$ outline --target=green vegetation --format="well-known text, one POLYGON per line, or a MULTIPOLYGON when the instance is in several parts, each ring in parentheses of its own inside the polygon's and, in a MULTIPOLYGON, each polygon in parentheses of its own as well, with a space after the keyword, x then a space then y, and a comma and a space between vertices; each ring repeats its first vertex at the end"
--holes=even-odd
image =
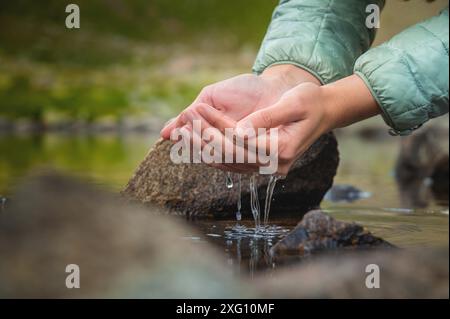
POLYGON ((69 2, 57 0, 43 0, 39 1, 18 0, 0 2, 0 117, 11 119, 27 119, 42 123, 54 120, 77 120, 92 122, 106 117, 118 121, 126 115, 142 113, 167 116, 184 107, 196 94, 202 86, 229 74, 233 71, 249 71, 253 55, 264 33, 276 0, 171 0, 80 0, 76 2, 81 8, 81 30, 69 30, 65 28, 65 7, 69 2))
MULTIPOLYGON (((257 49, 266 29, 273 10, 279 0, 83 0, 72 1, 52 0, 15 0, 11 1, 0 1, 0 126, 3 119, 26 119, 41 123, 56 121, 81 121, 92 122, 105 119, 119 121, 125 116, 140 116, 145 115, 167 117, 186 106, 204 85, 240 73, 249 71, 257 49), (65 5, 76 2, 81 8, 81 30, 68 30, 65 26, 65 5)), ((447 0, 439 0, 431 4, 421 1, 402 2, 396 1, 387 1, 380 32, 376 44, 384 41, 408 25, 435 14, 441 8, 448 5, 447 0)))

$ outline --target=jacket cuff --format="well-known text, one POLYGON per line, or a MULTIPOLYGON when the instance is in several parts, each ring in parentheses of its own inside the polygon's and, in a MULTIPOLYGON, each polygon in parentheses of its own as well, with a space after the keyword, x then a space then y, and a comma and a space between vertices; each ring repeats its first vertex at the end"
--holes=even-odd
MULTIPOLYGON (((430 114, 430 101, 423 96, 422 89, 410 72, 409 67, 407 62, 403 61, 401 57, 391 59, 380 64, 375 57, 377 49, 373 49, 371 53, 366 56, 362 56, 356 63, 354 73, 360 77, 365 83, 381 109, 383 118, 387 125, 391 126, 390 134, 403 136, 408 135, 419 128, 431 118, 430 114)), ((392 56, 392 52, 378 52, 378 55, 392 56)))

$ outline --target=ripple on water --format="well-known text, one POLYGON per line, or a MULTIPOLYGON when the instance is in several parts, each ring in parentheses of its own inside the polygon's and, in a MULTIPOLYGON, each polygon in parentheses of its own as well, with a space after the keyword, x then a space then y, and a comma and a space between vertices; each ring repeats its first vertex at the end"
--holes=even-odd
POLYGON ((258 228, 252 227, 248 227, 241 225, 235 225, 235 226, 225 229, 224 234, 225 238, 233 240, 234 239, 270 239, 281 238, 285 236, 289 231, 289 229, 280 226, 274 225, 267 225, 256 227, 258 228))

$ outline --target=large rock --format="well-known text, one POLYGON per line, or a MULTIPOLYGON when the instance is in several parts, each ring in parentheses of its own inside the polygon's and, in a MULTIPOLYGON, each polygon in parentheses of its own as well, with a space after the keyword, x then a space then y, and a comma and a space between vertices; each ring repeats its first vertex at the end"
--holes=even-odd
POLYGON ((394 247, 391 244, 375 236, 358 224, 339 221, 327 214, 319 210, 309 212, 305 215, 300 223, 285 237, 281 240, 271 249, 271 253, 276 256, 288 255, 303 256, 322 251, 333 250, 340 248, 353 248, 394 247))
MULTIPOLYGON (((177 165, 172 163, 169 154, 172 143, 160 140, 154 146, 140 165, 123 192, 128 197, 143 203, 155 203, 168 209, 173 213, 186 214, 192 216, 207 216, 226 217, 235 213, 238 196, 237 186, 231 190, 226 187, 225 178, 225 173, 202 164, 187 164, 177 165)), ((286 179, 278 182, 274 192, 272 210, 273 214, 288 213, 302 214, 313 208, 318 207, 326 192, 332 185, 339 161, 339 156, 336 139, 332 133, 321 137, 295 164, 286 179)), ((242 193, 243 215, 250 215, 249 202, 249 176, 242 176, 242 193)), ((260 203, 263 208, 269 176, 258 176, 258 186, 260 203)), ((238 179, 237 175, 233 174, 234 182, 238 179)))

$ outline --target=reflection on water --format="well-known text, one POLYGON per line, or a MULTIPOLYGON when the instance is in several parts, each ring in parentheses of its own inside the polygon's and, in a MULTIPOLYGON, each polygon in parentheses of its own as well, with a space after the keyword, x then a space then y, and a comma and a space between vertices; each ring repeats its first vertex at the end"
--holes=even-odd
MULTIPOLYGON (((351 189, 371 196, 356 196, 358 200, 353 201, 341 201, 325 200, 322 205, 325 211, 339 220, 359 223, 376 235, 401 248, 432 247, 448 247, 449 235, 448 203, 436 201, 431 198, 426 208, 416 209, 404 207, 400 191, 397 186, 393 172, 394 166, 398 155, 399 145, 396 139, 380 143, 363 141, 356 138, 340 139, 341 162, 335 184, 346 185, 352 185, 351 189)), ((238 265, 237 269, 241 273, 248 273, 252 274, 256 271, 265 271, 270 273, 273 268, 278 266, 269 253, 271 247, 290 230, 296 226, 300 218, 293 216, 284 219, 276 218, 276 211, 272 211, 269 225, 277 225, 281 229, 280 233, 273 237, 255 237, 254 231, 250 230, 243 236, 230 236, 230 231, 235 225, 235 221, 212 221, 204 220, 194 221, 194 225, 199 228, 202 234, 213 233, 221 236, 216 237, 204 236, 197 238, 197 242, 209 242, 214 244, 225 253, 229 264, 238 265)), ((240 223, 250 229, 255 223, 251 220, 247 220, 240 223)), ((342 191, 342 186, 338 191, 342 191)))
MULTIPOLYGON (((325 209, 325 211, 337 219, 349 222, 356 222, 364 226, 377 236, 382 238, 401 248, 432 247, 448 247, 449 237, 449 229, 448 208, 444 207, 427 210, 418 210, 391 208, 372 208, 348 205, 325 209)), ((270 251, 273 245, 295 227, 299 220, 294 217, 271 220, 266 233, 255 232, 253 220, 245 220, 238 225, 233 221, 223 221, 201 220, 193 221, 194 226, 198 228, 204 236, 196 237, 192 240, 198 243, 212 243, 224 252, 230 265, 235 265, 238 272, 252 275, 257 271, 269 272, 278 266, 277 261, 273 260, 270 251)))
POLYGON ((194 226, 205 236, 199 237, 194 237, 186 236, 183 238, 199 243, 204 243, 209 242, 221 248, 224 252, 229 265, 233 265, 238 273, 253 275, 256 271, 269 270, 276 266, 270 253, 271 247, 291 230, 297 221, 291 219, 287 219, 283 221, 275 221, 267 226, 261 226, 256 230, 254 220, 247 220, 237 223, 234 221, 223 221, 201 220, 193 221, 194 226))
MULTIPOLYGON (((392 172, 398 152, 398 141, 394 139, 380 143, 363 141, 350 137, 340 140, 341 162, 335 184, 352 185, 358 189, 371 194, 371 196, 352 202, 337 203, 329 201, 323 203, 324 210, 340 220, 360 223, 376 235, 400 247, 413 247, 448 246, 449 236, 448 203, 431 201, 428 207, 421 209, 412 209, 403 206, 392 172)), ((60 135, 14 136, 0 136, 0 197, 10 194, 11 190, 20 178, 35 168, 44 167, 54 167, 72 174, 87 178, 95 183, 117 191, 124 185, 157 137, 142 135, 84 135, 74 136, 60 135)), ((269 253, 271 247, 299 222, 300 216, 292 216, 283 219, 277 218, 276 211, 271 211, 268 227, 265 232, 255 233, 253 220, 235 221, 198 220, 193 222, 194 226, 200 230, 201 235, 180 234, 180 240, 187 240, 199 245, 212 243, 223 252, 228 263, 235 266, 238 272, 251 274, 262 270, 270 272, 276 266, 269 253)))
POLYGON ((10 193, 13 187, 21 177, 36 169, 52 167, 69 173, 73 175, 84 177, 95 183, 113 190, 120 190, 124 185, 157 137, 137 134, 124 135, 108 134, 95 135, 83 134, 78 135, 62 134, 46 134, 21 136, 0 135, 0 196, 10 193))

